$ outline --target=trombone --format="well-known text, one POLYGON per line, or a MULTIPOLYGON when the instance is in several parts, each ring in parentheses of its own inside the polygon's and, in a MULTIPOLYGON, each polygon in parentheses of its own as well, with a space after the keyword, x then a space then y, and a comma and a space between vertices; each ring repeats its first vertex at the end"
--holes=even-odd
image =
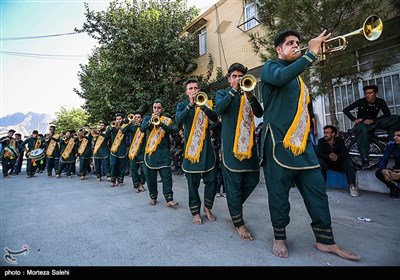
POLYGON ((198 92, 195 97, 195 100, 196 106, 202 106, 206 104, 208 100, 208 97, 206 93, 202 92, 198 92))
MULTIPOLYGON (((327 54, 340 51, 345 50, 348 44, 346 38, 358 35, 363 34, 365 38, 369 41, 373 41, 378 39, 381 35, 383 30, 383 23, 380 17, 374 15, 370 15, 372 16, 367 17, 363 24, 363 27, 359 29, 341 36, 334 37, 329 39, 322 43, 321 49, 321 53, 318 59, 321 60, 325 60, 327 54)), ((301 48, 299 51, 306 49, 307 48, 301 48)))
POLYGON ((257 82, 256 78, 252 75, 251 74, 247 74, 243 76, 240 81, 240 87, 242 90, 243 91, 247 92, 252 91, 255 87, 257 83, 257 82))

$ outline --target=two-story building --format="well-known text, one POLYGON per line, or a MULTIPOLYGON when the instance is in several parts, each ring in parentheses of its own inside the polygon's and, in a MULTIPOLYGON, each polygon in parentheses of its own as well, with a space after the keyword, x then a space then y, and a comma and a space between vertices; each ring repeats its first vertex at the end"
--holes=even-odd
MULTIPOLYGON (((249 69, 248 73, 259 79, 261 69, 264 64, 253 50, 250 40, 249 34, 255 32, 263 33, 263 27, 258 20, 256 3, 252 0, 220 0, 194 20, 186 27, 184 31, 196 33, 198 42, 198 56, 197 61, 198 67, 189 75, 198 75, 205 74, 209 65, 209 56, 212 57, 214 70, 211 79, 215 78, 218 69, 225 75, 229 66, 235 62, 243 63, 249 69)), ((388 19, 383 18, 385 29, 380 39, 366 47, 357 50, 357 69, 363 73, 362 79, 356 82, 346 82, 334 87, 335 104, 340 131, 346 131, 353 126, 341 111, 344 107, 363 96, 362 87, 366 84, 376 83, 380 89, 380 97, 384 98, 393 113, 400 114, 400 38, 399 31, 385 34, 385 30, 398 30, 400 19, 398 13, 394 12, 392 16, 388 19), (379 75, 372 75, 370 70, 371 60, 379 58, 384 53, 391 54, 394 64, 379 75)), ((329 102, 326 95, 318 98, 314 102, 314 110, 317 120, 318 138, 323 136, 322 127, 330 122, 329 102)), ((258 82, 255 92, 261 101, 260 84, 258 82)), ((221 87, 228 85, 221 83, 221 87)))

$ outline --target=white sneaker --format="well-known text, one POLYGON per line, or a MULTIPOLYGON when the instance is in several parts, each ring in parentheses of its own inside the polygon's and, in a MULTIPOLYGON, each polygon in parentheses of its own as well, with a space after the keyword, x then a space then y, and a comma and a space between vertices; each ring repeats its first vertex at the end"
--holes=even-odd
POLYGON ((350 196, 353 197, 357 197, 359 196, 359 192, 357 188, 354 184, 350 184, 349 186, 350 196))

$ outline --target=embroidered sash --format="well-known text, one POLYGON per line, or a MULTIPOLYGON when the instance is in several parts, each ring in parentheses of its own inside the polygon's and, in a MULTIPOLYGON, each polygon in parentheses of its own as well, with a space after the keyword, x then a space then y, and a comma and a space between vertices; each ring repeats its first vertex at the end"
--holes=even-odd
POLYGON ((309 95, 309 91, 307 87, 304 83, 301 77, 299 75, 300 93, 296 115, 284 138, 283 143, 284 147, 290 149, 295 156, 302 154, 306 148, 306 144, 310 128, 310 121, 308 113, 307 106, 310 100, 309 95))
POLYGON ((41 144, 41 140, 37 139, 36 140, 34 147, 34 150, 40 148, 41 144))
POLYGON ((123 128, 127 125, 125 124, 123 124, 120 129, 118 129, 117 135, 115 137, 111 147, 111 152, 116 153, 124 137, 124 135, 121 130, 123 128))
POLYGON ((70 138, 66 147, 63 153, 62 154, 62 159, 63 157, 66 161, 68 159, 71 153, 72 152, 75 145, 75 142, 73 138, 70 138))
MULTIPOLYGON (((151 131, 146 144, 145 153, 150 155, 154 152, 161 141, 165 134, 165 130, 164 130, 160 127, 159 126, 157 130, 155 125, 152 130, 153 131, 151 131)), ((162 116, 160 120, 165 124, 168 125, 172 122, 172 119, 162 116)))
POLYGON ((235 138, 233 148, 233 153, 236 158, 240 160, 247 159, 251 158, 252 154, 251 150, 254 144, 254 131, 255 127, 254 122, 254 115, 250 103, 247 99, 245 95, 242 95, 241 97, 238 117, 235 134, 235 138))
MULTIPOLYGON (((196 107, 193 121, 191 129, 186 147, 185 154, 185 158, 186 158, 193 163, 199 162, 201 153, 206 135, 206 131, 208 124, 208 118, 205 113, 205 112, 200 109, 200 107, 196 107)), ((208 100, 206 106, 211 109, 213 105, 212 100, 208 100)))
POLYGON ((137 129, 131 143, 129 150, 128 156, 130 160, 133 160, 136 156, 143 139, 145 133, 141 132, 139 128, 137 128, 137 129))
POLYGON ((103 137, 103 136, 99 134, 99 136, 98 136, 94 147, 93 154, 96 154, 100 148, 105 139, 105 137, 103 137))
POLYGON ((83 138, 80 145, 78 150, 78 154, 82 155, 84 152, 86 148, 88 143, 89 143, 89 140, 85 138, 83 138))
POLYGON ((54 140, 52 138, 58 139, 59 138, 59 134, 57 134, 56 136, 55 134, 51 139, 50 137, 50 142, 48 147, 47 148, 46 152, 46 156, 48 156, 48 157, 52 155, 57 144, 58 143, 54 140))

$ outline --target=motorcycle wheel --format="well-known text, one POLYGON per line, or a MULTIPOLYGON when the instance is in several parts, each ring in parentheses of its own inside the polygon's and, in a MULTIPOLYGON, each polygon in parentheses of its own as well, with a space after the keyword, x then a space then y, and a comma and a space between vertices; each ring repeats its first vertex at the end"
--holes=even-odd
MULTIPOLYGON (((385 149, 385 145, 384 145, 377 140, 373 139, 370 144, 369 151, 369 168, 372 169, 376 167, 378 165, 379 161, 383 154, 385 149)), ((362 165, 362 161, 357 145, 357 140, 355 139, 353 140, 352 140, 348 147, 349 153, 351 158, 357 169, 361 169, 362 165)))

